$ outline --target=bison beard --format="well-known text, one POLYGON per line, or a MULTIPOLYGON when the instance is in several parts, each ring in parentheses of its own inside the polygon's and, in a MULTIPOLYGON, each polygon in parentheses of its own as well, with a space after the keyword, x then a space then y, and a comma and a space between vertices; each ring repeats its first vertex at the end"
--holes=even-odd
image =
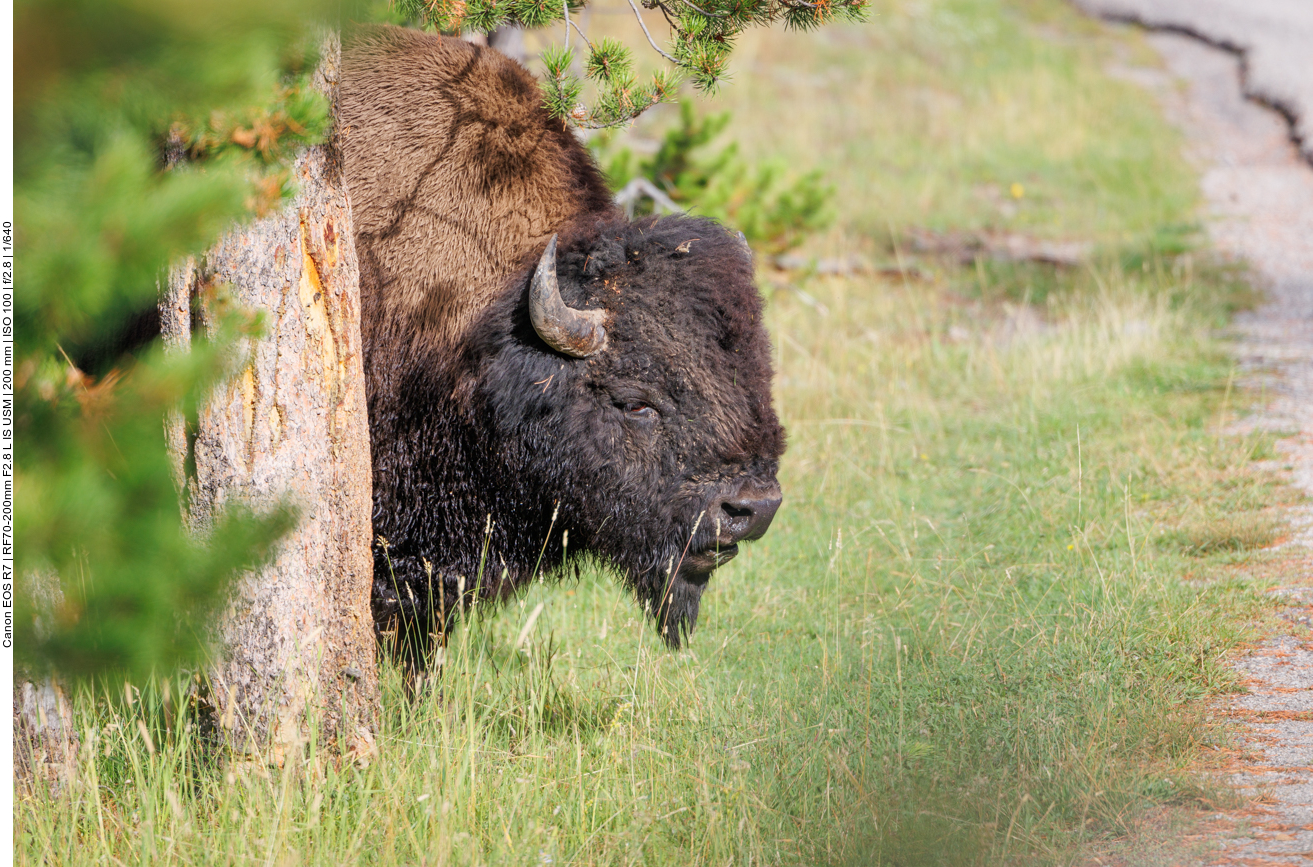
POLYGON ((338 123, 362 270, 362 330, 374 467, 375 618, 380 631, 400 630, 398 646, 413 672, 474 600, 504 600, 539 577, 560 574, 570 563, 592 558, 614 567, 653 617, 663 638, 675 648, 696 624, 700 598, 712 571, 765 532, 781 499, 776 473, 785 438, 770 402, 770 350, 747 246, 713 221, 676 217, 630 223, 615 210, 599 172, 573 136, 544 112, 535 82, 521 67, 493 51, 393 27, 359 32, 344 55, 338 123))

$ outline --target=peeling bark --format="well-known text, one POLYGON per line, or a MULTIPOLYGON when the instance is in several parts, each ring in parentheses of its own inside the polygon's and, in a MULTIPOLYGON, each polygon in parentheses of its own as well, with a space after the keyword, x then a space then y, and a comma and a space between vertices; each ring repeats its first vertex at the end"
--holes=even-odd
MULTIPOLYGON (((280 765, 302 746, 316 725, 321 743, 335 742, 357 758, 371 754, 379 698, 371 611, 371 471, 359 323, 359 278, 352 217, 336 140, 304 151, 294 165, 298 194, 283 210, 222 239, 200 260, 175 269, 160 305, 166 342, 177 351, 190 343, 192 299, 209 297, 206 288, 227 284, 237 303, 265 314, 265 334, 250 347, 248 365, 203 408, 196 431, 183 431, 180 419, 169 421, 169 441, 179 480, 185 480, 187 518, 202 536, 223 507, 239 503, 260 511, 288 501, 300 510, 299 526, 281 542, 273 564, 239 581, 228 609, 217 626, 222 652, 208 671, 208 697, 223 739, 234 749, 259 754, 280 765)), ((326 44, 316 82, 336 106, 339 48, 335 36, 326 44)), ((194 308, 207 326, 204 300, 194 308)))

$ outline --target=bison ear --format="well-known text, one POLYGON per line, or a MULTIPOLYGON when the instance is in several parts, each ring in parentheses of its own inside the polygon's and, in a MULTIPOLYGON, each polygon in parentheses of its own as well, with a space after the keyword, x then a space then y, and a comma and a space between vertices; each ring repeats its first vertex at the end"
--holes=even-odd
POLYGON ((604 350, 608 341, 605 326, 606 313, 602 310, 578 310, 568 307, 561 297, 556 270, 557 236, 553 234, 538 264, 529 291, 529 305, 530 319, 535 331, 544 342, 556 351, 577 358, 585 358, 604 350))

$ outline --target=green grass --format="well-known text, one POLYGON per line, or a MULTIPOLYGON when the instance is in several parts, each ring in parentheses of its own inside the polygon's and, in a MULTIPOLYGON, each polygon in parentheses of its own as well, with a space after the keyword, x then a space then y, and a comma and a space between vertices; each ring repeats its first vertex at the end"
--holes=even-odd
POLYGON ((1057 0, 945 0, 917 3, 876 0, 868 25, 828 28, 803 41, 787 33, 755 33, 745 36, 735 62, 738 74, 721 102, 741 117, 758 117, 770 135, 739 136, 746 156, 787 156, 802 166, 822 166, 839 190, 840 232, 887 241, 891 228, 914 224, 936 228, 1016 230, 1057 237, 1074 236, 1102 243, 1123 243, 1187 219, 1195 196, 1194 178, 1180 157, 1178 136, 1166 128, 1151 100, 1132 84, 1110 79, 1101 69, 1109 58, 1148 59, 1143 46, 1085 19, 1057 0))
POLYGON ((714 577, 691 650, 671 655, 606 575, 540 589, 454 636, 440 692, 407 705, 396 671, 388 671, 378 757, 360 769, 313 739, 282 768, 209 763, 178 687, 149 686, 132 704, 77 698, 84 755, 78 778, 63 798, 26 797, 17 804, 18 862, 26 864, 899 864, 1074 863, 1085 845, 1128 833, 1146 807, 1224 799, 1195 769, 1202 748, 1224 736, 1204 723, 1201 701, 1237 686, 1222 660, 1266 609, 1249 568, 1273 533, 1267 510, 1288 494, 1248 468, 1271 440, 1220 435, 1232 394, 1230 363, 1210 336, 1243 297, 1234 275, 1153 244, 1193 219, 1194 184, 1148 97, 1099 73, 1119 40, 1056 2, 883 5, 872 25, 745 43, 746 72, 727 94, 744 102, 732 135, 763 153, 781 152, 803 169, 823 163, 841 191, 841 227, 816 249, 881 250, 905 227, 1006 228, 1092 239, 1105 249, 1087 268, 930 266, 929 280, 811 278, 767 290, 778 367, 777 404, 791 434, 781 478, 786 500, 770 533, 714 577), (978 192, 979 184, 1026 184, 1015 213, 978 192))

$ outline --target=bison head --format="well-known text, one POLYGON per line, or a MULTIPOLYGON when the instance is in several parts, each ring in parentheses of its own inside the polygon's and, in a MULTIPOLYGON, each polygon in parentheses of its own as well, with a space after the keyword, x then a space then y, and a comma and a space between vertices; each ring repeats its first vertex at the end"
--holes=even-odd
POLYGON ((763 536, 782 500, 776 473, 786 436, 772 408, 770 348, 747 244, 709 219, 669 218, 636 222, 602 221, 550 242, 524 283, 491 308, 476 325, 463 363, 469 410, 500 457, 504 482, 537 503, 540 516, 550 507, 556 532, 568 530, 572 552, 602 558, 617 568, 653 617, 664 640, 675 648, 696 623, 700 598, 711 573, 736 555, 740 544, 763 536))

